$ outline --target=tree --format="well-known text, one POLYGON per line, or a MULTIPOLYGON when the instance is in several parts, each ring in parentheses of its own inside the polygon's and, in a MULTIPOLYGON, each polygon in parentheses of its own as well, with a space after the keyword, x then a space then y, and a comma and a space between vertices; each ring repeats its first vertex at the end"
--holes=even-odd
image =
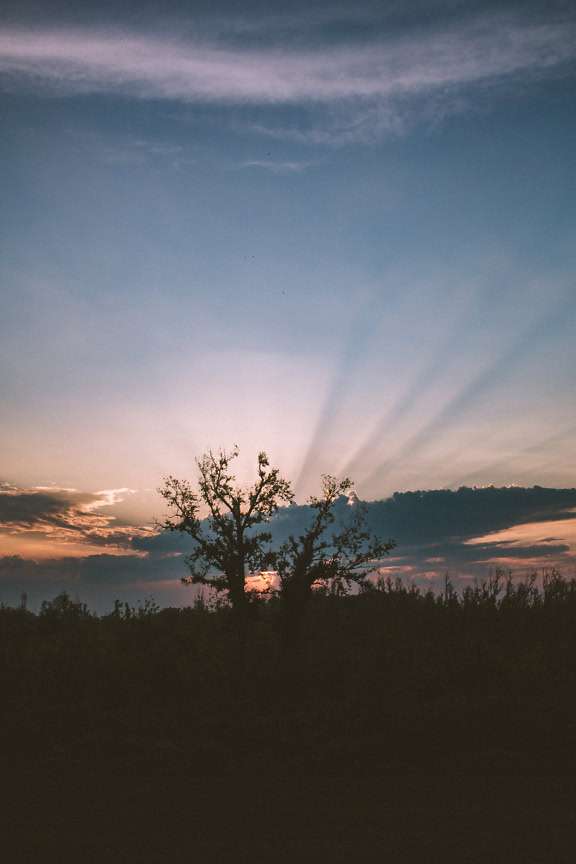
POLYGON ((270 469, 267 455, 262 452, 258 454, 257 479, 252 487, 239 487, 229 469, 230 463, 238 454, 238 447, 228 453, 222 449, 215 454, 211 450, 196 462, 199 472, 196 493, 188 482, 169 476, 159 491, 176 513, 160 524, 164 529, 189 534, 197 544, 186 560, 190 570, 190 576, 182 579, 184 583, 201 584, 226 593, 235 612, 245 615, 250 604, 250 597, 246 590, 246 577, 248 573, 262 569, 271 535, 268 531, 252 532, 253 527, 269 520, 282 501, 289 502, 294 498, 289 483, 279 477, 279 469, 270 469), (202 504, 208 508, 208 518, 202 522, 199 513, 202 504))
POLYGON ((294 643, 300 632, 305 609, 315 586, 328 586, 348 590, 352 584, 363 585, 371 572, 378 568, 376 563, 396 546, 394 540, 382 541, 366 527, 366 507, 356 503, 350 517, 341 525, 339 530, 328 537, 327 530, 335 522, 335 510, 338 499, 350 489, 353 483, 348 479, 338 481, 335 477, 323 475, 322 482, 323 492, 320 497, 311 497, 310 504, 315 513, 310 525, 300 537, 291 535, 275 556, 275 563, 278 574, 280 601, 284 624, 284 635, 288 641, 294 643))

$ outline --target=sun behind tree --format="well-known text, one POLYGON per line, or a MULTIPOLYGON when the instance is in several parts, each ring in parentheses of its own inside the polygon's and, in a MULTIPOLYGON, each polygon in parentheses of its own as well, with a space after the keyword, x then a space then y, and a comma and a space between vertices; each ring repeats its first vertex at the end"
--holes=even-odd
POLYGON ((186 559, 191 575, 181 581, 190 584, 202 584, 226 593, 235 612, 244 615, 249 611, 252 592, 247 591, 246 580, 249 573, 264 569, 264 563, 269 556, 268 545, 272 539, 269 531, 251 532, 252 527, 267 521, 281 503, 293 500, 290 484, 279 476, 279 469, 271 469, 265 452, 258 453, 257 480, 252 486, 240 487, 229 469, 231 461, 238 456, 238 447, 230 451, 209 452, 196 461, 199 471, 196 491, 185 481, 169 476, 158 491, 176 513, 159 524, 166 530, 187 533, 196 541, 196 547, 186 559), (201 504, 207 505, 209 512, 208 520, 202 522, 198 515, 201 504))
POLYGON ((339 587, 345 594, 353 583, 362 586, 384 556, 396 545, 393 540, 383 541, 367 529, 365 507, 359 506, 331 533, 337 503, 352 487, 350 479, 339 480, 328 475, 322 477, 322 496, 309 499, 310 521, 303 534, 296 537, 292 535, 276 550, 271 547, 272 535, 270 531, 253 531, 254 527, 264 522, 268 523, 282 502, 292 502, 293 495, 289 482, 279 477, 279 469, 271 469, 265 452, 258 453, 257 480, 252 486, 239 487, 229 465, 238 455, 238 447, 230 451, 209 452, 196 461, 199 471, 196 491, 185 481, 169 476, 159 491, 175 512, 159 525, 166 530, 190 534, 196 546, 186 560, 191 575, 182 579, 185 584, 202 584, 225 594, 235 612, 245 617, 258 594, 248 582, 257 573, 277 576, 279 586, 274 590, 270 582, 268 589, 279 596, 285 635, 290 643, 298 639, 305 610, 313 589, 323 586, 339 587), (198 514, 203 504, 208 508, 209 516, 201 521, 198 514))

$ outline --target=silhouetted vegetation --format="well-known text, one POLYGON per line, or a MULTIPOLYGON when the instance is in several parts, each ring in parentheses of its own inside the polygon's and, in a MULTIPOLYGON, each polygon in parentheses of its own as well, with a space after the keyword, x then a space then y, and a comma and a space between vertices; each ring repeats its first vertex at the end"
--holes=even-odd
POLYGON ((230 471, 230 463, 239 455, 236 447, 230 453, 221 450, 216 454, 210 451, 195 462, 198 468, 197 491, 185 480, 168 477, 159 491, 174 512, 159 525, 167 531, 190 534, 196 546, 186 560, 191 576, 181 579, 185 583, 207 585, 226 598, 234 611, 244 618, 259 600, 257 592, 247 590, 247 578, 269 568, 277 573, 278 588, 268 583, 262 593, 279 595, 282 614, 285 660, 294 660, 286 652, 300 653, 303 616, 313 588, 330 586, 341 593, 355 584, 361 586, 380 561, 396 544, 391 540, 384 542, 366 528, 365 506, 359 504, 349 518, 330 536, 326 533, 335 520, 334 511, 337 500, 353 487, 349 478, 340 481, 329 475, 322 476, 322 495, 310 497, 311 521, 299 537, 292 535, 277 550, 271 547, 272 534, 268 531, 254 532, 254 527, 270 520, 282 501, 292 501, 293 497, 289 482, 280 478, 278 469, 271 469, 265 452, 258 454, 257 480, 252 487, 241 487, 230 471), (208 517, 201 521, 200 514, 203 505, 208 511, 208 517))
POLYGON ((279 600, 273 596, 247 628, 232 628, 230 607, 199 601, 194 608, 160 608, 150 600, 136 609, 117 602, 113 613, 99 617, 64 593, 44 604, 38 614, 16 608, 0 607, 1 648, 0 693, 4 742, 36 749, 60 747, 172 749, 182 755, 227 761, 239 758, 283 760, 349 758, 375 760, 445 748, 449 752, 544 752, 557 748, 572 753, 576 744, 576 580, 566 580, 554 572, 517 581, 499 571, 458 594, 448 580, 440 594, 389 578, 364 585, 358 595, 345 595, 335 585, 313 591, 303 622, 306 632, 306 656, 297 678, 286 678, 279 657, 279 600))
POLYGON ((348 520, 330 535, 326 533, 335 520, 334 511, 337 500, 352 488, 352 482, 348 479, 339 482, 335 477, 324 475, 322 495, 318 497, 312 496, 310 503, 313 514, 309 525, 299 537, 291 535, 278 551, 270 555, 270 563, 278 573, 279 585, 278 592, 282 617, 284 644, 286 652, 294 652, 300 649, 300 638, 305 610, 312 596, 313 589, 329 587, 332 594, 346 595, 353 584, 362 587, 367 587, 369 576, 377 567, 381 560, 396 544, 392 541, 383 542, 366 528, 365 507, 359 505, 348 520))
POLYGON ((246 577, 249 572, 262 569, 272 535, 266 531, 255 533, 251 530, 259 524, 269 521, 269 516, 277 510, 280 502, 292 500, 293 496, 288 482, 279 477, 279 469, 269 469, 269 462, 265 453, 259 452, 257 470, 258 479, 252 487, 239 487, 235 478, 229 471, 230 462, 239 454, 236 447, 229 453, 222 450, 215 454, 211 451, 196 462, 199 472, 196 493, 188 481, 168 477, 159 492, 175 512, 160 525, 166 530, 189 534, 197 544, 186 560, 191 574, 184 582, 207 585, 219 592, 225 592, 235 612, 245 617, 254 596, 246 592, 246 577), (198 516, 203 504, 208 510, 207 526, 198 516))
POLYGON ((0 766, 11 813, 2 840, 10 861, 269 861, 336 861, 445 862, 572 861, 573 844, 574 757, 576 753, 576 582, 554 572, 517 581, 498 572, 459 594, 448 580, 437 594, 391 578, 365 584, 356 596, 343 593, 337 581, 312 592, 302 621, 306 636, 297 675, 282 662, 280 598, 259 599, 257 612, 241 627, 227 602, 200 599, 193 608, 159 608, 151 598, 135 608, 117 601, 112 613, 98 617, 65 593, 43 604, 39 613, 0 606, 0 766))

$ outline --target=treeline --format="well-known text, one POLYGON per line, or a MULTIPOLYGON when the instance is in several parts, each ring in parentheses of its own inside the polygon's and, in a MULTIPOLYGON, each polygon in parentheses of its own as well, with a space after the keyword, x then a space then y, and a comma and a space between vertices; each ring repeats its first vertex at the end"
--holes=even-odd
POLYGON ((99 617, 65 594, 43 603, 39 613, 2 606, 0 610, 0 706, 4 748, 36 754, 77 752, 98 753, 142 751, 149 758, 229 760, 376 760, 418 756, 432 751, 516 754, 574 753, 576 746, 576 579, 567 580, 555 571, 518 580, 499 571, 459 593, 449 581, 437 592, 389 578, 364 585, 357 595, 345 594, 338 585, 315 590, 308 604, 297 657, 287 657, 282 638, 280 601, 274 597, 260 604, 257 614, 242 623, 226 604, 198 601, 194 607, 161 609, 150 600, 136 608, 117 602, 113 613, 99 617))

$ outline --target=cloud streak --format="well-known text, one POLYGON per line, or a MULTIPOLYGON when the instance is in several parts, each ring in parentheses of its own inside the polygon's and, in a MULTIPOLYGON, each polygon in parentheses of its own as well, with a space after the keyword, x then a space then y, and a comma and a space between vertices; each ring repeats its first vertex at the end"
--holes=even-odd
POLYGON ((292 173, 298 173, 304 171, 315 163, 308 161, 283 161, 261 160, 248 160, 236 166, 240 169, 250 169, 250 168, 267 170, 277 174, 292 173))
MULTIPOLYGON (((105 29, 65 29, 43 30, 9 27, 0 32, 0 71, 4 77, 4 87, 17 90, 23 87, 56 95, 107 93, 137 98, 226 105, 284 106, 307 105, 341 106, 352 115, 345 134, 365 134, 367 126, 396 129, 403 112, 399 105, 419 97, 439 97, 445 101, 450 93, 468 85, 491 84, 502 79, 533 78, 572 62, 576 55, 576 22, 568 18, 528 18, 510 14, 492 14, 479 17, 454 20, 441 30, 381 35, 367 43, 342 40, 314 45, 293 39, 284 44, 265 32, 245 44, 220 32, 211 37, 204 27, 187 38, 105 29)), ((306 21, 302 20, 301 33, 306 34, 306 21)))

